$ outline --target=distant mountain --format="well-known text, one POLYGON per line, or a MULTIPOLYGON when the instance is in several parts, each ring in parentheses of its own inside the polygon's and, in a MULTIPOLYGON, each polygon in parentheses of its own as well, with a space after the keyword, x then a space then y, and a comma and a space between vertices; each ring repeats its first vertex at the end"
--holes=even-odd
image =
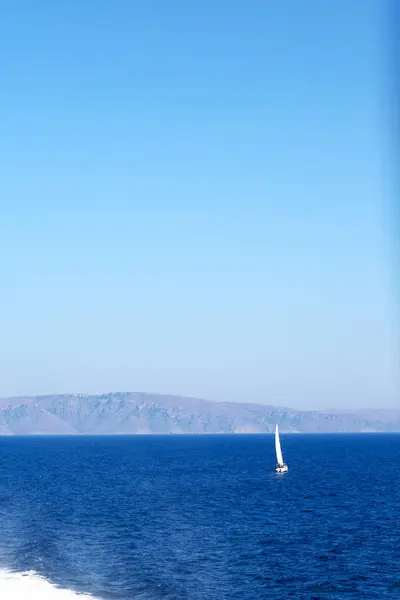
POLYGON ((354 432, 400 432, 400 410, 328 411, 304 411, 265 405, 216 402, 176 396, 124 392, 98 395, 55 395, 0 399, 0 435, 31 434, 120 434, 209 433, 271 433, 277 422, 283 432, 303 433, 354 432))

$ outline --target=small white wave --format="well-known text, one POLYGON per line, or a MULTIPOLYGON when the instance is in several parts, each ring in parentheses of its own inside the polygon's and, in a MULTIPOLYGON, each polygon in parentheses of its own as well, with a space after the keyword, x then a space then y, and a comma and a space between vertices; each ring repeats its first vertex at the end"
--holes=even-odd
POLYGON ((92 599, 92 596, 75 593, 75 592, 58 588, 40 576, 33 572, 19 573, 15 573, 5 570, 0 570, 0 596, 1 600, 25 600, 25 598, 31 600, 75 600, 92 599))

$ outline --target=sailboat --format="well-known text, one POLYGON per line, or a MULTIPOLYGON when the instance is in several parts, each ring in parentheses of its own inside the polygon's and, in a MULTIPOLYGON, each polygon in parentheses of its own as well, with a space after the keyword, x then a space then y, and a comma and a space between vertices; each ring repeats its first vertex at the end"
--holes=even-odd
POLYGON ((276 423, 275 434, 275 447, 277 460, 277 464, 275 469, 276 473, 284 473, 288 471, 288 466, 284 463, 281 448, 279 434, 278 430, 278 426, 276 423))

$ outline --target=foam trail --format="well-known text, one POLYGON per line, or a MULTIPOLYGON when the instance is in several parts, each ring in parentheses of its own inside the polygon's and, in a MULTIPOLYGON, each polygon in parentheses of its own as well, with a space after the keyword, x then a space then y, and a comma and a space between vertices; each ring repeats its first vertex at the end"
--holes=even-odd
POLYGON ((93 597, 88 595, 79 594, 69 590, 60 589, 33 572, 19 573, 15 573, 5 570, 0 570, 0 598, 6 600, 76 600, 93 599, 93 597))

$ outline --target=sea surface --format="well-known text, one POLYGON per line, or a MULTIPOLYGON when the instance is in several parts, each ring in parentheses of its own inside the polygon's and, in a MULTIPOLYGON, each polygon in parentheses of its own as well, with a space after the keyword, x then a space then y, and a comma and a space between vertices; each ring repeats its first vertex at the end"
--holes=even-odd
POLYGON ((57 600, 79 598, 79 593, 105 600, 146 600, 367 599, 400 599, 400 434, 327 435, 282 435, 282 448, 290 472, 276 476, 273 435, 201 436, 35 437, 0 437, 0 600, 57 600))

